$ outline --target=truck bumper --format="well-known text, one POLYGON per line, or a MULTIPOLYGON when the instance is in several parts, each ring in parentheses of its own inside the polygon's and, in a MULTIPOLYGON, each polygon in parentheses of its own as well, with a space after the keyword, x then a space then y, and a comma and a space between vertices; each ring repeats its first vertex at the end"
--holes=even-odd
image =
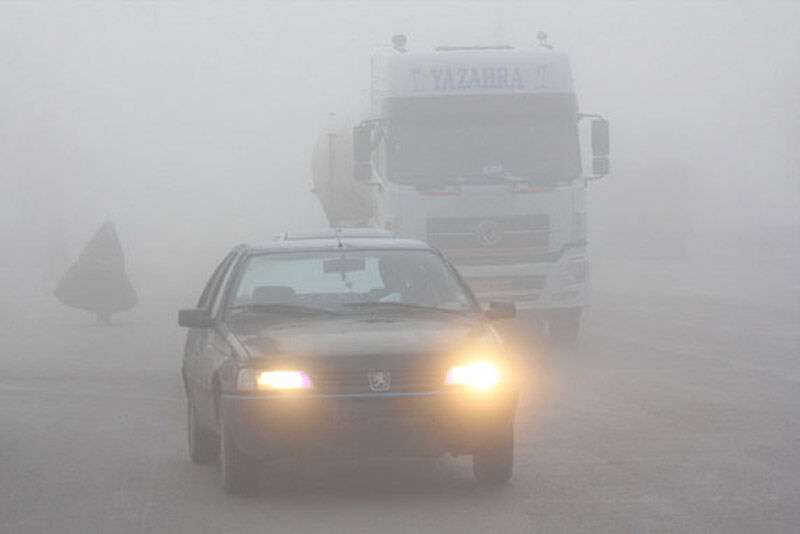
POLYGON ((469 454, 503 428, 503 424, 514 418, 517 393, 507 392, 485 395, 445 393, 431 393, 297 396, 293 395, 248 396, 240 395, 223 395, 221 399, 221 416, 225 418, 225 427, 238 448, 250 456, 261 459, 277 459, 301 455, 321 457, 414 456, 436 456, 446 452, 457 454, 469 454))
POLYGON ((495 301, 514 302, 518 309, 547 310, 549 309, 585 307, 589 304, 590 297, 589 265, 585 249, 569 249, 556 261, 539 263, 484 265, 455 265, 481 302, 495 301))

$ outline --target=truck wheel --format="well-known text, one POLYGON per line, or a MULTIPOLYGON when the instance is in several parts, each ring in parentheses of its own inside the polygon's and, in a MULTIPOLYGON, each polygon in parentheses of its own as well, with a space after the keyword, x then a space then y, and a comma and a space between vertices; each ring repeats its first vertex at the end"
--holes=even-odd
POLYGON ((257 464, 254 460, 238 449, 230 436, 230 431, 226 428, 224 417, 220 417, 220 461, 222 481, 226 493, 233 494, 245 493, 254 489, 258 478, 257 464))
POLYGON ((491 439, 473 454, 473 471, 478 483, 484 486, 498 486, 508 483, 512 475, 513 469, 514 447, 514 430, 513 423, 509 422, 491 439))
POLYGON ((556 310, 548 314, 548 327, 550 339, 557 343, 570 344, 576 342, 578 338, 580 329, 581 314, 582 310, 579 308, 570 308, 568 309, 556 310))
POLYGON ((193 402, 187 399, 188 409, 188 444, 189 454, 192 462, 196 464, 206 464, 211 463, 217 458, 219 441, 216 435, 204 429, 199 425, 197 417, 196 409, 193 402))

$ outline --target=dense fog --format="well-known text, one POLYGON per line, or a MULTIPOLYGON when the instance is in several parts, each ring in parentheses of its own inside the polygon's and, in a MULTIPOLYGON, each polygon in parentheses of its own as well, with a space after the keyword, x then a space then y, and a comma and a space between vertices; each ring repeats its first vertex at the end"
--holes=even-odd
POLYGON ((6 301, 10 291, 49 293, 55 279, 104 220, 114 220, 128 255, 129 271, 146 298, 163 290, 160 284, 186 270, 193 283, 205 276, 209 263, 234 243, 264 240, 288 228, 317 228, 326 223, 310 187, 310 149, 329 112, 352 114, 366 97, 368 54, 398 32, 408 33, 412 49, 446 44, 533 44, 537 30, 547 30, 551 44, 571 55, 581 111, 602 113, 612 121, 613 175, 589 188, 590 229, 595 254, 648 255, 650 231, 689 238, 692 251, 709 242, 741 247, 740 254, 755 255, 755 242, 769 240, 777 247, 797 246, 798 205, 800 83, 798 9, 793 2, 701 3, 525 3, 420 3, 180 4, 143 3, 58 5, 3 3, 0 24, 4 79, 0 92, 2 116, 2 236, 5 252, 0 274, 6 301), (634 230, 628 223, 633 217, 642 223, 634 230))
MULTIPOLYGON (((800 3, 792 1, 319 2, 0 2, 0 532, 796 532, 800 523, 800 358, 800 3), (354 235, 305 242, 286 240, 266 251, 243 249, 219 263, 237 243, 264 243, 285 232, 324 229, 333 218, 316 179, 340 172, 363 193, 364 220, 387 207, 369 222, 442 248, 451 265, 424 243, 354 235), (418 74, 434 76, 473 72, 479 91, 417 92, 418 74), (400 80, 380 97, 387 114, 352 131, 369 106, 372 67, 400 80), (603 115, 581 118, 581 159, 576 145, 575 108, 564 57, 569 57, 580 113, 603 115), (338 441, 346 453, 329 464, 306 452, 338 441), (606 124, 610 125, 610 174, 583 182, 594 166, 603 175, 606 124), (289 477, 271 454, 284 437, 289 477), (522 70, 527 86, 501 85, 522 70)), ((355 217, 343 202, 337 216, 355 217)))

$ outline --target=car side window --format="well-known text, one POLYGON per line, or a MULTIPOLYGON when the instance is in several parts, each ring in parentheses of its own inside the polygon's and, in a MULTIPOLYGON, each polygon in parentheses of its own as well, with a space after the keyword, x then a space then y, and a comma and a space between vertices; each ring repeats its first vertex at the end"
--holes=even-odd
POLYGON ((223 275, 227 270, 228 266, 236 254, 232 252, 225 257, 215 270, 206 285, 197 305, 197 308, 210 310, 212 304, 214 300, 219 282, 223 275))

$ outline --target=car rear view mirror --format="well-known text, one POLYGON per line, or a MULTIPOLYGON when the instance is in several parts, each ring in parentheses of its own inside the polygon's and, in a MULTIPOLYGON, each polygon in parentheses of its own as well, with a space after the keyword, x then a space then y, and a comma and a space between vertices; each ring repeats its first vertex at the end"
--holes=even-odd
POLYGON ((323 271, 326 273, 341 273, 361 271, 365 271, 365 262, 364 258, 335 258, 326 260, 323 263, 323 271))
POLYGON ((516 317, 517 311, 515 303, 497 302, 490 302, 485 312, 486 317, 491 320, 496 320, 511 319, 516 317))
POLYGON ((179 311, 178 318, 178 323, 180 327, 197 328, 208 328, 214 326, 214 320, 206 309, 185 309, 179 311))

